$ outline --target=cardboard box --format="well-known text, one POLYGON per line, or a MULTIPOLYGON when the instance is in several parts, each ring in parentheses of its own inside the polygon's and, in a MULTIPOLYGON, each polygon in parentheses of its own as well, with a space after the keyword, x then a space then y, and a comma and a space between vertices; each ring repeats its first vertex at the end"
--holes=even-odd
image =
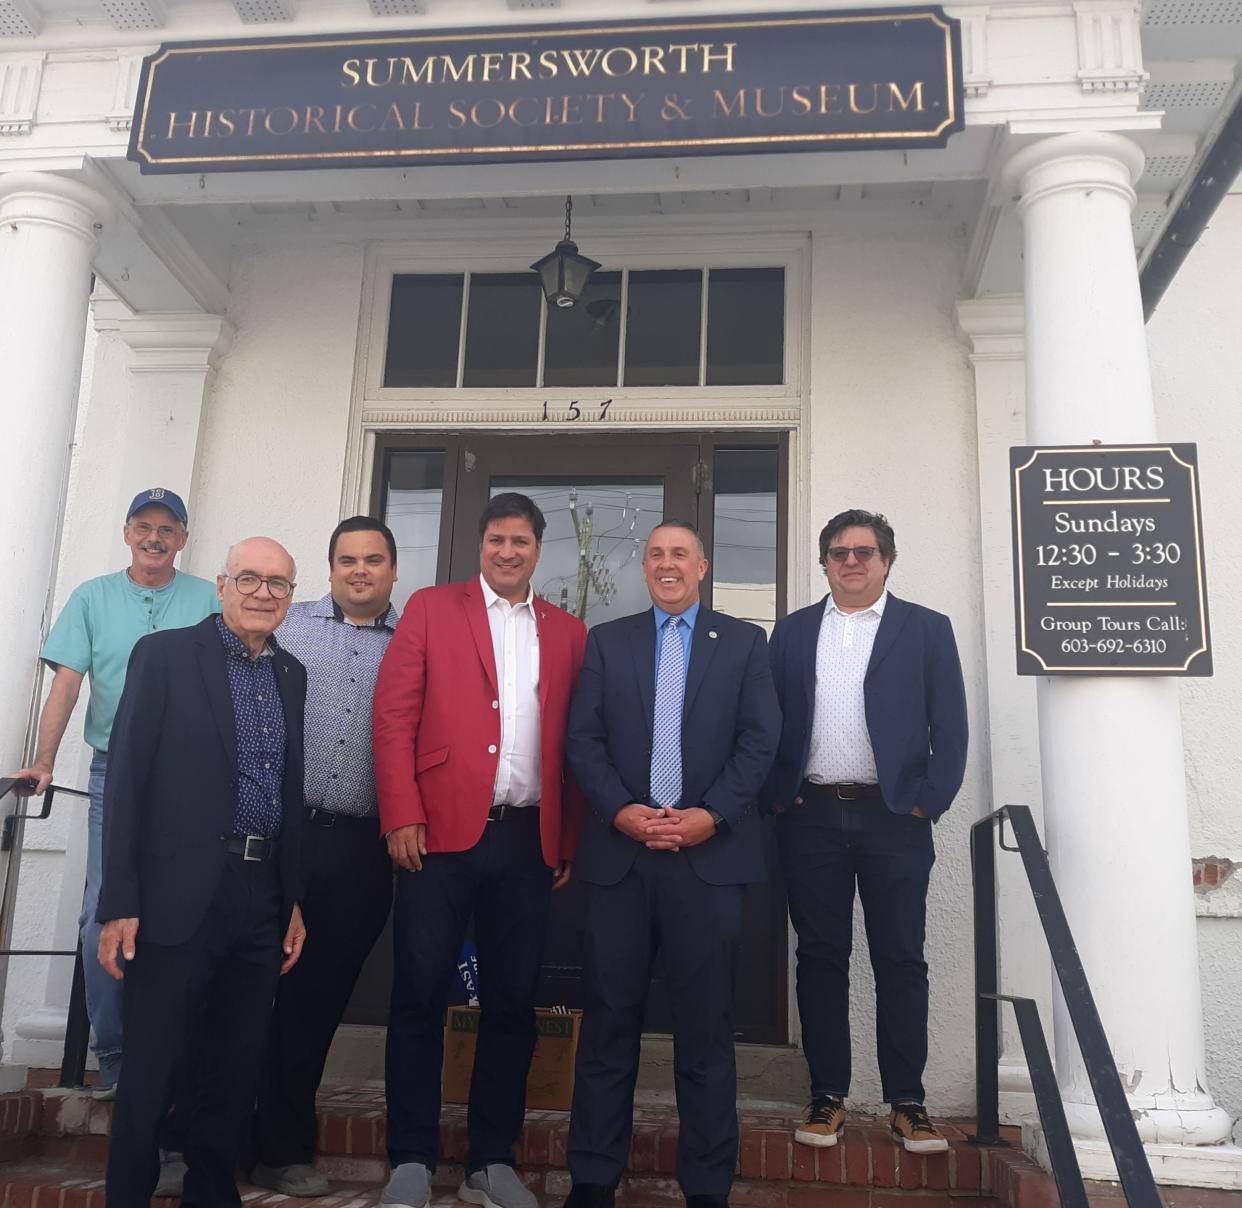
MULTIPOLYGON (((572 1103, 575 1061, 581 1025, 581 1012, 557 1013, 539 1007, 536 1011, 538 1039, 527 1083, 526 1108, 533 1109, 568 1111, 572 1103)), ((446 1024, 442 1086, 443 1102, 463 1104, 468 1102, 480 1017, 480 1009, 472 1007, 450 1007, 446 1024)))

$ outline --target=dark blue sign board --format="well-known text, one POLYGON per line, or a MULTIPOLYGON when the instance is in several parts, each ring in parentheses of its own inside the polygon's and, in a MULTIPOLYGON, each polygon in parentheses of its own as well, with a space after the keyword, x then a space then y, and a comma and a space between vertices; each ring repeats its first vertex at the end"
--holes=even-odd
POLYGON ((963 126, 960 25, 935 6, 922 8, 532 26, 397 34, 165 44, 143 63, 129 156, 149 173, 290 168, 538 161, 842 149, 940 147, 963 126))
POLYGON ((1211 676, 1212 666, 1196 445, 1190 444, 1013 447, 1010 452, 1018 675, 1122 675, 1211 676))

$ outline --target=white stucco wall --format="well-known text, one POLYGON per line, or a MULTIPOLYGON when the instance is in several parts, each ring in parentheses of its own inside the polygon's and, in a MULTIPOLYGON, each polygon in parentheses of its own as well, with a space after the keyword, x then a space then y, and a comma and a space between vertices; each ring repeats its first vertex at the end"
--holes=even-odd
MULTIPOLYGON (((889 579, 894 592, 951 616, 962 657, 971 715, 972 753, 965 786, 951 811, 936 828, 937 860, 928 904, 927 957, 931 972, 930 1056, 925 1081, 930 1108, 939 1113, 969 1113, 973 1107, 973 1040, 969 826, 986 808, 986 732, 979 551, 974 387, 964 350, 954 335, 954 311, 965 241, 951 229, 921 223, 911 215, 882 229, 851 217, 816 231, 812 280, 811 408, 805 436, 810 441, 810 541, 827 518, 844 508, 857 506, 884 512, 894 526, 899 555, 889 579)), ((874 1106, 881 1097, 875 1058, 873 985, 859 911, 852 976, 853 1098, 874 1106)), ((803 604, 823 592, 823 581, 811 547, 790 551, 791 579, 803 604)))
MULTIPOLYGON (((807 603, 823 591, 812 542, 825 518, 846 506, 884 510, 894 524, 901 553, 892 582, 896 592, 950 614, 958 631, 977 740, 966 785, 955 809, 937 829, 938 860, 929 904, 928 955, 932 971, 932 1041, 927 1080, 930 1102, 940 1112, 968 1112, 973 1098, 968 825, 985 806, 983 666, 979 622, 976 442, 972 378, 954 328, 954 307, 965 244, 960 225, 924 217, 915 209, 877 207, 868 215, 808 216, 804 225, 782 216, 780 225, 812 230, 808 419, 799 438, 809 454, 793 472, 793 496, 807 501, 806 548, 791 549, 791 604, 807 603)), ((325 588, 324 542, 339 513, 363 280, 365 240, 355 235, 341 240, 309 227, 304 235, 255 233, 240 240, 231 271, 229 319, 237 340, 220 365, 204 408, 192 494, 193 532, 182 562, 194 573, 211 575, 228 543, 259 531, 285 541, 299 563, 299 595, 312 598, 325 588)), ((881 1097, 874 1055, 873 988, 859 913, 853 999, 856 1100, 877 1106, 881 1097)), ((119 389, 97 392, 90 432, 99 442, 87 463, 99 467, 125 404, 119 389)), ((89 552, 76 542, 75 564, 99 574, 110 531, 102 518, 84 520, 95 547, 89 552)), ((100 339, 100 373, 116 372, 114 340, 100 339)))
MULTIPOLYGON (((1236 533, 1242 513, 1242 479, 1236 467, 1242 448, 1242 193, 1235 185, 1171 285, 1147 327, 1161 437, 1198 443, 1215 676, 1182 681, 1182 702, 1192 856, 1242 862, 1242 761, 1239 757, 1242 717, 1242 549, 1236 533)), ((1218 1102, 1235 1116, 1242 1116, 1242 889, 1236 872, 1219 889, 1201 892, 1200 913, 1222 911, 1224 916, 1199 919, 1200 960, 1210 1086, 1218 1102)))
POLYGON ((233 261, 228 318, 236 330, 236 343, 219 367, 211 396, 205 404, 193 494, 198 519, 185 555, 190 570, 214 576, 230 543, 254 534, 270 535, 288 546, 298 565, 298 598, 313 599, 327 591, 326 542, 338 519, 358 326, 364 250, 360 241, 339 245, 308 232, 305 242, 285 241, 267 251, 263 242, 241 245, 233 261))

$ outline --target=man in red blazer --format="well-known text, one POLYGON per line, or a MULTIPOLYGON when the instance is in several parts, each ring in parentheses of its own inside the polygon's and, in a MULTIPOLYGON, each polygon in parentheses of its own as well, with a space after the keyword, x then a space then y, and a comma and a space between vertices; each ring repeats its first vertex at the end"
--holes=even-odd
POLYGON ((372 733, 381 826, 398 871, 394 913, 394 977, 386 1054, 387 1142, 392 1175, 382 1197, 385 1208, 425 1208, 438 1155, 445 996, 472 916, 479 957, 482 1013, 468 1109, 469 1150, 460 1199, 490 1208, 535 1208, 536 1201, 513 1169, 513 1148, 523 1128, 526 1081, 536 1039, 534 1008, 552 890, 567 883, 581 824, 582 796, 564 772, 564 738, 570 698, 582 661, 586 632, 582 622, 534 595, 531 585, 546 522, 539 508, 528 497, 510 492, 491 499, 480 521, 480 577, 419 591, 411 598, 381 664, 375 692, 372 733))

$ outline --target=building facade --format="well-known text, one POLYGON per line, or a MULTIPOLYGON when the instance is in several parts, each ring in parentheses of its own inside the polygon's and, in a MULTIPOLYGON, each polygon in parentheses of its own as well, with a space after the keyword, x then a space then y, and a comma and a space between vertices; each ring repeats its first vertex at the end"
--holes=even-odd
MULTIPOLYGON (((715 605, 765 624, 823 594, 814 541, 823 521, 846 506, 880 509, 894 522, 900 552, 891 587, 952 617, 964 663, 974 739, 966 786, 939 828, 929 919, 933 1030, 928 1103, 939 1114, 971 1114, 974 1095, 969 826, 1003 802, 1035 807, 1111 1044, 1160 1178, 1237 1186, 1242 1160, 1230 1139, 1242 1102, 1238 1055, 1242 835, 1232 787, 1242 690, 1237 631, 1242 569, 1226 521, 1242 512, 1226 451, 1238 448, 1239 199, 1233 195, 1145 328, 1138 278, 1239 94, 1242 4, 1217 0, 1082 0, 951 5, 964 124, 943 146, 566 159, 535 154, 520 162, 144 172, 128 156, 145 61, 161 44, 419 36, 450 26, 467 36, 631 20, 661 31, 683 19, 741 22, 843 15, 823 3, 680 0, 300 0, 206 2, 11 0, 0 4, 0 432, 12 463, 0 491, 8 531, 0 598, 12 654, 0 676, 0 765, 17 768, 30 741, 40 637, 76 582, 122 565, 118 530, 133 493, 156 482, 184 494, 192 517, 183 568, 210 577, 233 540, 265 531, 294 552, 304 598, 322 591, 326 535, 342 516, 373 509, 398 532, 401 593, 471 572, 478 508, 494 489, 527 489, 544 503, 551 525, 537 588, 592 622, 645 604, 634 551, 664 511, 697 519, 709 539, 715 605), (1198 442, 1217 671, 1212 679, 1018 677, 1015 670, 1008 448, 1028 444, 1150 443, 1198 442), (600 267, 579 307, 546 308, 529 267, 561 238, 569 196, 576 242, 600 267)), ((739 1015, 758 1094, 794 1100, 804 1096, 787 924, 776 892, 751 899, 739 1015)), ((1040 1002, 1086 1174, 1107 1173, 1107 1150, 1023 882, 1005 865, 1001 898, 1003 984, 1040 1002)), ((26 832, 11 869, 14 946, 71 945, 80 896, 86 826, 69 808, 26 832)), ((2 1015, 6 1063, 58 1065, 69 987, 67 960, 12 959, 2 1015)), ((343 1078, 371 1076, 366 1038, 382 1025, 386 968, 378 956, 359 990, 334 1071, 343 1078)), ((870 973, 861 962, 854 980, 855 1098, 876 1104, 870 973)), ((554 930, 546 990, 555 1002, 574 995, 575 938, 569 906, 554 930)), ((1001 1081, 1010 1118, 1034 1119, 1021 1047, 1007 1024, 1001 1081)), ((84 785, 88 752, 65 741, 56 781, 84 785)))

